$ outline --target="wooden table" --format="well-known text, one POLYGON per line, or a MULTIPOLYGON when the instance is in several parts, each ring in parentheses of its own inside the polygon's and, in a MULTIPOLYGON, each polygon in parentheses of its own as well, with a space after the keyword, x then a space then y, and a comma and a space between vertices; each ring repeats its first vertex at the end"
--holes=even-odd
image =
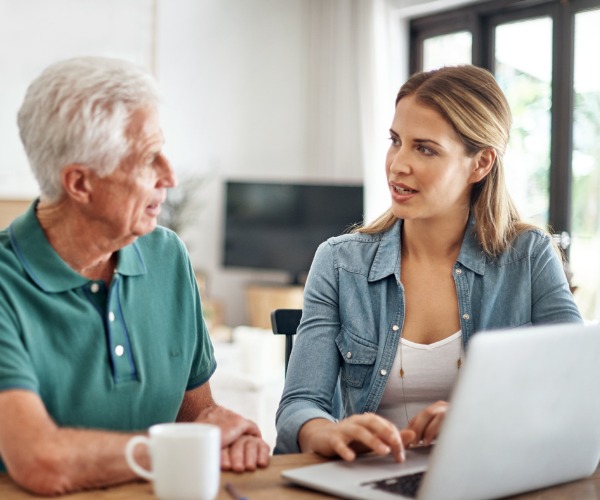
MULTIPOLYGON (((329 496, 291 485, 281 478, 280 473, 286 469, 321 462, 325 460, 311 453, 273 456, 269 467, 253 473, 236 474, 232 473, 222 473, 221 486, 217 500, 232 500, 224 488, 224 484, 231 483, 250 500, 314 500, 335 498, 329 496)), ((589 500, 600 500, 600 468, 589 478, 515 497, 520 500, 562 500, 566 499, 589 500)), ((95 499, 118 500, 155 499, 150 483, 135 482, 120 486, 63 496, 67 500, 86 500, 95 499)), ((19 500, 41 498, 22 491, 6 474, 0 474, 0 500, 19 500)))

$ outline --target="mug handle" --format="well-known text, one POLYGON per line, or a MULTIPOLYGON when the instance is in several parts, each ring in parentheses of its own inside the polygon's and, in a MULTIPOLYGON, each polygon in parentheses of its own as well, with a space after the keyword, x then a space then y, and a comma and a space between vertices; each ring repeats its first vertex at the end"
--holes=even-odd
POLYGON ((137 445, 142 444, 148 447, 150 442, 149 438, 145 436, 139 435, 131 438, 127 443, 125 450, 125 457, 127 462, 129 466, 135 473, 144 478, 150 481, 154 480, 154 474, 150 471, 142 467, 135 461, 134 454, 134 450, 137 445))

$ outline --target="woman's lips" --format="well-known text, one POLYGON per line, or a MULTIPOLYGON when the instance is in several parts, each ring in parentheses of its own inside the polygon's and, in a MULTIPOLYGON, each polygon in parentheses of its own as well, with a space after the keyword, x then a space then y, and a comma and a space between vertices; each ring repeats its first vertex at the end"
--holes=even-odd
POLYGON ((393 189, 398 193, 402 195, 407 195, 417 193, 417 191, 413 189, 405 187, 397 186, 392 186, 393 189))
POLYGON ((393 200, 399 202, 403 202, 407 201, 416 195, 418 191, 406 185, 402 184, 390 184, 391 195, 393 200))

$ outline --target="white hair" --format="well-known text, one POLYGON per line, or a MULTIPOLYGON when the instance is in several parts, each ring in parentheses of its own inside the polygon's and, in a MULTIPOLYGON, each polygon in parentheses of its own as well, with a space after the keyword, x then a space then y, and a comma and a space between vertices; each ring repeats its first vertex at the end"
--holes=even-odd
POLYGON ((130 151, 131 145, 125 133, 133 113, 141 109, 158 106, 158 91, 155 79, 144 69, 126 61, 103 57, 79 57, 58 62, 48 67, 29 86, 17 118, 21 138, 32 170, 38 182, 42 196, 51 201, 59 200, 63 192, 60 174, 65 165, 77 163, 93 168, 100 177, 110 174, 130 151))

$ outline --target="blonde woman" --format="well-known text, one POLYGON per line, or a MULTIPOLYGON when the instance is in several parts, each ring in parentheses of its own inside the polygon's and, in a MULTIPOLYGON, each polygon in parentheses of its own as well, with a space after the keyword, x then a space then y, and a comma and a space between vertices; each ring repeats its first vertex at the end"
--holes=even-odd
POLYGON ((508 142, 511 119, 510 106, 490 72, 474 66, 458 66, 415 74, 402 86, 397 97, 385 168, 392 206, 373 223, 347 235, 331 238, 318 248, 306 283, 303 315, 289 365, 285 388, 277 414, 277 453, 311 452, 353 460, 358 452, 392 453, 399 462, 403 459, 405 445, 420 442, 428 444, 437 436, 470 338, 484 330, 513 328, 531 324, 582 321, 568 286, 560 257, 547 233, 522 221, 505 188, 502 159, 508 142))

